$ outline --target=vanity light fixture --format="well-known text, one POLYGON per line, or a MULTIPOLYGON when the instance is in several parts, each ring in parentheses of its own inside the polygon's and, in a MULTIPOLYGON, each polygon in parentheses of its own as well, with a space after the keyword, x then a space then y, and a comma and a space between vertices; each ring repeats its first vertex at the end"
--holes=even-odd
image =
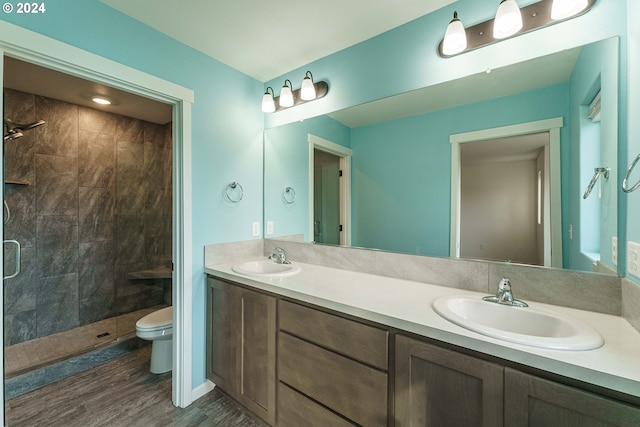
POLYGON ((275 112, 276 108, 275 103, 274 97, 275 99, 273 88, 268 86, 263 97, 262 102, 262 111, 265 112, 275 112))
POLYGON ((286 79, 279 96, 275 97, 274 91, 271 87, 267 87, 262 100, 262 111, 266 113, 279 111, 279 110, 291 107, 307 102, 324 97, 328 91, 328 84, 324 81, 314 82, 312 73, 308 70, 303 79, 301 88, 294 90, 290 80, 286 79))
POLYGON ((279 100, 279 105, 283 107, 292 107, 294 104, 294 100, 291 81, 287 78, 281 90, 279 100))
POLYGON ((455 10, 454 13, 453 18, 447 27, 443 41, 442 49, 444 54, 449 55, 454 55, 465 50, 467 46, 467 38, 465 29, 455 10))
MULTIPOLYGON (((598 0, 541 0, 522 8, 519 7, 515 0, 501 0, 495 18, 480 23, 468 28, 464 29, 461 22, 455 24, 458 13, 454 12, 454 18, 449 24, 443 38, 438 47, 439 54, 443 57, 450 57, 482 47, 512 37, 574 18, 588 12, 598 0), (449 46, 456 45, 456 38, 449 39, 450 29, 454 24, 463 28, 466 39, 466 47, 455 49, 449 46)), ((456 34, 450 37, 460 37, 460 33, 456 34)))
POLYGON ((522 29, 523 25, 522 16, 520 9, 515 0, 501 0, 494 20, 493 31, 493 37, 497 39, 505 38, 513 35, 522 29))

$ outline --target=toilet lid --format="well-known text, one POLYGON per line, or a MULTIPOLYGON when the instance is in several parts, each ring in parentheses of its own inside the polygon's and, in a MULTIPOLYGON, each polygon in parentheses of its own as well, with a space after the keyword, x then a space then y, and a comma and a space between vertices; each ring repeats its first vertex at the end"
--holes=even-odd
POLYGON ((171 306, 153 312, 143 317, 136 322, 136 327, 141 328, 151 328, 165 326, 172 324, 172 308, 171 306))

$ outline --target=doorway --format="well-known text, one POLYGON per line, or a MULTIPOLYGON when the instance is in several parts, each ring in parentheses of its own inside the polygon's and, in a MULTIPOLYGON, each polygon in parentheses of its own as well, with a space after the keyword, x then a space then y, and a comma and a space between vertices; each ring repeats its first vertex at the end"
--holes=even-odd
MULTIPOLYGON (((68 74, 171 105, 173 110, 172 117, 172 160, 173 164, 172 197, 174 201, 172 216, 173 240, 172 244, 173 272, 172 280, 174 315, 174 340, 175 352, 173 376, 173 404, 184 408, 192 402, 190 358, 191 360, 191 316, 185 312, 192 299, 191 290, 192 265, 191 254, 191 229, 185 218, 190 218, 191 182, 185 176, 183 171, 190 170, 191 124, 191 105, 193 101, 193 91, 44 36, 0 21, 0 29, 4 36, 0 46, 2 57, 10 57, 68 74)), ((4 175, 4 168, 0 165, 0 173, 4 175)), ((0 367, 0 373, 4 378, 4 369, 0 367)))
MULTIPOLYGON (((531 135, 545 135, 545 143, 533 142, 528 156, 536 156, 536 161, 529 179, 533 187, 531 192, 529 215, 535 218, 531 242, 535 244, 537 254, 533 254, 529 257, 536 260, 536 264, 555 267, 562 267, 561 205, 560 194, 560 129, 563 125, 563 118, 550 119, 466 133, 449 136, 452 147, 451 176, 451 239, 450 256, 455 257, 464 256, 462 252, 462 163, 461 154, 462 146, 472 143, 468 148, 481 147, 489 141, 499 140, 492 145, 496 152, 504 149, 504 144, 510 145, 514 140, 528 140, 535 141, 537 137, 531 135)), ((488 244, 481 240, 497 237, 491 234, 472 241, 474 257, 479 257, 478 252, 486 251, 488 244)), ((507 253, 514 253, 512 248, 508 252, 500 251, 498 255, 491 255, 486 258, 503 261, 512 259, 507 253)), ((508 204, 502 209, 512 209, 508 204)), ((514 258, 513 262, 521 262, 514 258)), ((501 198, 503 202, 509 199, 501 198)), ((504 177, 500 182, 505 183, 504 177)), ((496 205, 494 209, 501 209, 496 205)))
POLYGON ((314 135, 308 134, 309 148, 309 208, 310 216, 309 234, 315 243, 350 245, 351 241, 351 202, 350 195, 351 181, 350 172, 352 150, 314 135))

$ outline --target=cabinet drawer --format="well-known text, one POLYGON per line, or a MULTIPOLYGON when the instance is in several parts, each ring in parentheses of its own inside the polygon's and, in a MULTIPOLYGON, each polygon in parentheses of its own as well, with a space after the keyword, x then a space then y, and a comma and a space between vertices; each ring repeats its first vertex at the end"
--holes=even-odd
POLYGON ((278 427, 298 427, 302 426, 311 427, 355 427, 355 425, 342 418, 287 386, 280 382, 278 390, 278 427))
POLYGON ((346 319, 296 304, 281 300, 278 307, 279 315, 279 329, 352 358, 366 363, 384 370, 388 370, 388 332, 384 330, 346 319))
POLYGON ((358 424, 366 426, 387 426, 387 374, 350 359, 301 340, 281 331, 278 336, 278 366, 279 380, 346 417, 358 424))

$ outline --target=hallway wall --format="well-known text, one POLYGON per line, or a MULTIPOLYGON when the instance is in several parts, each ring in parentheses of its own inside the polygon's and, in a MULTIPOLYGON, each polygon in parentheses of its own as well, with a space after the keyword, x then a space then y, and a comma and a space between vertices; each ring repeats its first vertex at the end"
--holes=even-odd
MULTIPOLYGON (((160 125, 5 88, 5 117, 18 122, 45 120, 47 125, 25 132, 21 139, 5 142, 5 196, 12 214, 5 228, 5 239, 17 239, 22 245, 22 274, 5 282, 5 310, 4 323, 5 345, 10 345, 59 332, 138 309, 171 302, 169 279, 128 280, 127 272, 171 265, 171 124, 160 125)), ((5 271, 13 271, 14 260, 12 247, 5 248, 5 271)))

